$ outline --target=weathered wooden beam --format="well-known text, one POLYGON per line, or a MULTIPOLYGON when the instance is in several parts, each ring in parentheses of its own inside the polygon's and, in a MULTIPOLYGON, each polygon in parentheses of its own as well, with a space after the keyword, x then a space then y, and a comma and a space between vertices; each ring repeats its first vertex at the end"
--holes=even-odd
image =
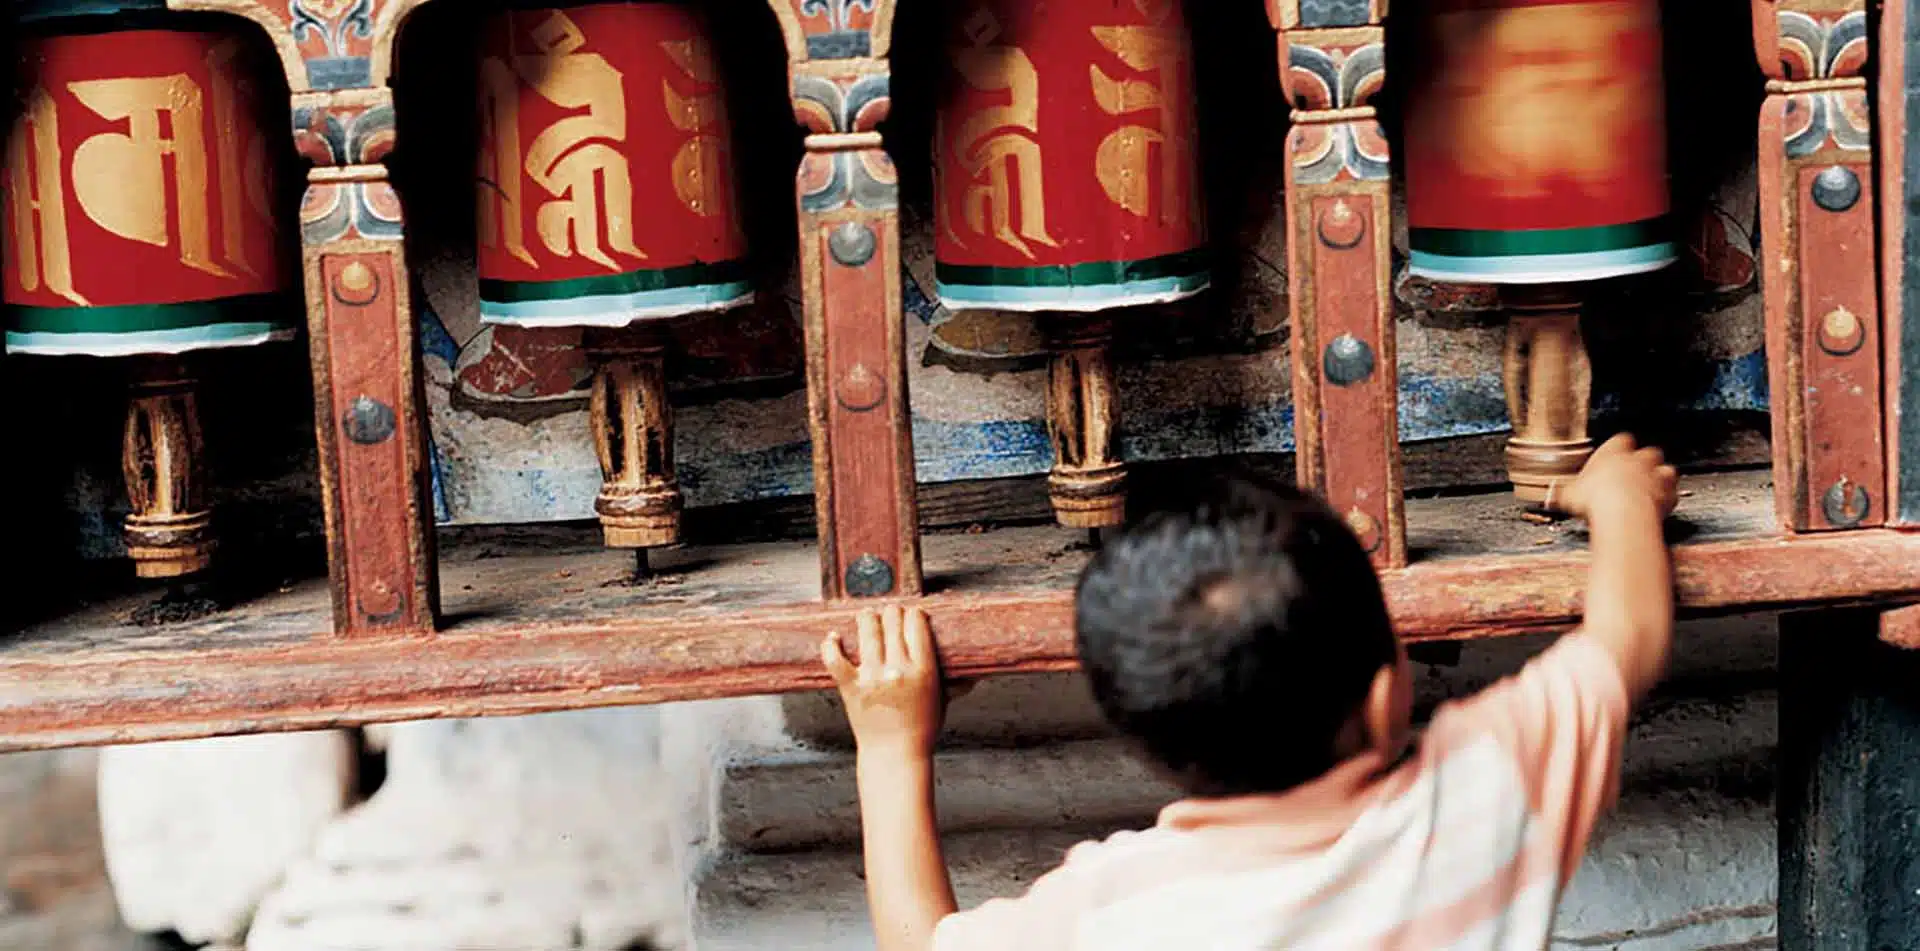
POLYGON ((1781 951, 1875 951, 1920 947, 1920 654, 1878 641, 1881 614, 1873 610, 1837 610, 1789 615, 1782 620, 1779 774, 1779 926, 1781 951))
MULTIPOLYGON (((799 603, 745 611, 691 611, 602 620, 503 625, 475 616, 431 638, 311 639, 251 647, 77 652, 23 660, 0 657, 0 750, 149 741, 221 734, 305 729, 418 718, 522 714, 563 709, 787 692, 824 687, 817 646, 827 631, 850 627, 857 603, 799 603)), ((1881 530, 1684 545, 1675 554, 1678 603, 1687 614, 1766 611, 1920 598, 1920 535, 1881 530)), ((1587 560, 1582 552, 1445 560, 1382 573, 1389 606, 1403 635, 1411 640, 1455 640, 1566 627, 1580 617, 1587 560)), ((1070 669, 1074 664, 1070 588, 1035 592, 954 592, 924 597, 949 673, 959 677, 1070 669)))

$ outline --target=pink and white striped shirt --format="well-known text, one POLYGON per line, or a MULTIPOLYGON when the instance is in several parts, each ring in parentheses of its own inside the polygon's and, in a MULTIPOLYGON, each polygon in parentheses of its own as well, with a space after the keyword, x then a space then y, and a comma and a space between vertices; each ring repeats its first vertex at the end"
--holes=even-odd
POLYGON ((1020 898, 994 900, 943 920, 934 933, 934 951, 1532 951, 1548 947, 1558 896, 1576 868, 1596 820, 1615 798, 1628 706, 1623 679, 1611 655, 1575 633, 1535 658, 1524 670, 1475 696, 1439 707, 1413 755, 1395 767, 1372 755, 1347 761, 1317 780, 1279 795, 1177 802, 1163 810, 1155 827, 1080 845, 1020 898))

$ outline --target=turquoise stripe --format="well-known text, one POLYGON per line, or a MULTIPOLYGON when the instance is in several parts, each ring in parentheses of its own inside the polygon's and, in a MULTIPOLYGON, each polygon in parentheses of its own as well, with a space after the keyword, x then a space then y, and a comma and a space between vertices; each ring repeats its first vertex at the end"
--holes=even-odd
POLYGON ((594 325, 617 326, 636 319, 673 316, 722 309, 746 303, 752 299, 753 291, 749 281, 725 283, 586 297, 515 301, 480 301, 480 316, 485 322, 534 326, 569 326, 586 322, 594 325))
POLYGON ((4 345, 9 352, 48 355, 122 356, 141 353, 171 353, 191 350, 254 345, 275 340, 291 339, 296 331, 284 325, 264 322, 214 324, 178 329, 122 333, 7 331, 4 345))
POLYGON ((1613 251, 1572 254, 1551 254, 1486 257, 1465 257, 1414 251, 1410 252, 1410 271, 1417 276, 1434 280, 1462 282, 1511 283, 1523 278, 1533 282, 1594 280, 1655 270, 1672 262, 1677 255, 1673 243, 1663 242, 1646 246, 1613 251))
POLYGON ((1009 285, 971 285, 936 282, 936 292, 943 305, 951 310, 976 309, 1059 309, 1096 304, 1119 306, 1163 300, 1170 294, 1190 295, 1210 287, 1210 275, 1200 274, 1111 284, 1026 287, 1009 285))

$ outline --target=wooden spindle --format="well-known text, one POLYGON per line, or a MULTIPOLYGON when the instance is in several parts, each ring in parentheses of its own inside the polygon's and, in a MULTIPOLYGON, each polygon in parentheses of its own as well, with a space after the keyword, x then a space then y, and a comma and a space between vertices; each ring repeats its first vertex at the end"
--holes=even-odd
POLYGON ((1544 503, 1552 486, 1576 476, 1594 449, 1588 430, 1592 371, 1581 330, 1579 298, 1566 287, 1555 285, 1514 285, 1501 290, 1510 310, 1510 323, 1503 354, 1503 376, 1513 431, 1504 455, 1516 496, 1527 503, 1544 503))
POLYGON ((671 546, 679 543, 683 498, 676 481, 673 459, 673 416, 666 388, 664 363, 665 337, 660 332, 644 325, 618 330, 589 332, 585 341, 595 365, 590 408, 592 432, 604 479, 595 504, 608 547, 635 549, 671 546))
POLYGON ((203 441, 196 400, 196 382, 181 361, 149 356, 136 361, 128 405, 122 451, 122 467, 131 506, 122 533, 137 576, 151 579, 172 578, 200 572, 209 566, 214 543, 210 509, 205 500, 203 441))
POLYGON ((1117 390, 1110 353, 1112 322, 1101 314, 1043 314, 1040 323, 1052 349, 1047 392, 1048 428, 1055 459, 1048 480, 1050 502, 1060 525, 1092 529, 1119 525, 1125 520, 1126 470, 1117 453, 1117 390))

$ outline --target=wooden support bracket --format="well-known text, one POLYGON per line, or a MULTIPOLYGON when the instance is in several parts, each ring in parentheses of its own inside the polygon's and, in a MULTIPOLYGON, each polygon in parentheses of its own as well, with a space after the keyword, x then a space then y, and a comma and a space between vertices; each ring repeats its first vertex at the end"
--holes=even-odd
POLYGON ((1363 1, 1303 4, 1295 0, 1268 0, 1269 19, 1280 33, 1282 80, 1294 110, 1286 173, 1295 440, 1300 484, 1321 494, 1349 523, 1380 567, 1398 567, 1407 564, 1397 420, 1397 367, 1391 291, 1391 224, 1388 146, 1369 100, 1385 80, 1383 9, 1363 1), (1341 432, 1329 439, 1329 421, 1338 419, 1341 432))
POLYGON ((296 141, 302 153, 315 160, 301 215, 306 291, 316 393, 316 417, 336 633, 348 635, 430 631, 437 625, 438 589, 425 452, 426 434, 416 338, 402 237, 401 209, 382 162, 394 142, 391 92, 383 88, 296 95, 293 116, 296 141))
POLYGON ((1865 2, 1837 3, 1827 0, 1754 0, 1755 51, 1769 80, 1760 122, 1759 166, 1764 294, 1774 430, 1776 507, 1784 530, 1799 532, 1879 526, 1886 522, 1889 505, 1882 388, 1881 315, 1876 268, 1872 134, 1863 69, 1869 53, 1865 2))
POLYGON ((1888 489, 1888 522, 1902 527, 1920 527, 1920 215, 1909 214, 1920 180, 1920 113, 1920 57, 1908 52, 1920 39, 1920 0, 1892 0, 1882 5, 1877 53, 1879 78, 1877 107, 1880 180, 1881 272, 1888 489))
POLYGON ((890 72, 884 56, 893 8, 891 0, 864 3, 851 0, 770 0, 789 44, 792 102, 797 121, 809 131, 798 177, 799 264, 804 301, 809 404, 824 597, 830 598, 918 595, 922 588, 914 461, 905 362, 897 176, 876 128, 890 110, 890 72))

